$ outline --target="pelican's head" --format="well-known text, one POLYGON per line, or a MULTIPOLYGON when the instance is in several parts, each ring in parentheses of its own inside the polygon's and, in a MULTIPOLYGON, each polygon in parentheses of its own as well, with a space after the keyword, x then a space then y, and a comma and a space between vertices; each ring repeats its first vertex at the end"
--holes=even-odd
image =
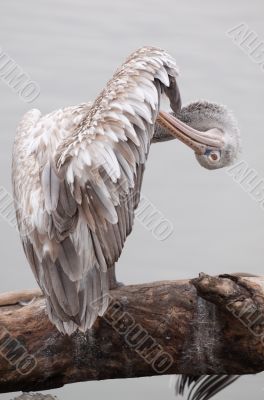
POLYGON ((240 149, 240 133, 236 122, 233 116, 226 107, 218 104, 205 101, 198 101, 183 107, 177 115, 169 114, 164 112, 160 112, 158 122, 168 129, 170 133, 194 150, 198 162, 204 167, 208 169, 216 169, 228 166, 234 162, 240 149))

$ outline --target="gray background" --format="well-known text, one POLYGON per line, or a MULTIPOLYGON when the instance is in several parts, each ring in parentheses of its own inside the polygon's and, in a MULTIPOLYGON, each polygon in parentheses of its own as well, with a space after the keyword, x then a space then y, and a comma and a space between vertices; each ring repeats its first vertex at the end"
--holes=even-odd
MULTIPOLYGON (((184 103, 199 98, 204 98, 226 104, 234 111, 240 125, 243 142, 243 152, 241 157, 257 170, 260 177, 264 176, 263 155, 264 151, 263 116, 264 73, 226 34, 227 30, 244 21, 263 38, 263 2, 259 0, 214 1, 144 0, 98 0, 94 1, 26 0, 2 0, 0 4, 0 45, 41 86, 41 96, 31 105, 26 104, 0 80, 0 184, 10 190, 11 152, 16 126, 23 113, 33 106, 45 113, 57 108, 93 99, 119 64, 133 50, 144 45, 154 45, 167 49, 176 59, 182 72, 179 83, 184 103)), ((213 274, 221 272, 246 271, 261 273, 264 256, 264 213, 256 202, 223 170, 212 172, 202 169, 197 163, 192 153, 177 141, 153 146, 149 160, 142 191, 174 225, 174 233, 167 241, 158 241, 137 220, 133 233, 127 242, 118 266, 118 278, 127 283, 135 283, 166 279, 174 279, 196 276, 201 270, 213 274)), ((173 389, 169 387, 169 377, 165 377, 75 384, 50 392, 65 400, 75 398, 81 400, 89 398, 128 399, 174 399, 173 389)), ((35 283, 22 251, 17 233, 0 218, 1 249, 0 292, 34 287, 35 283)), ((246 399, 250 396, 255 399, 263 398, 263 374, 255 377, 245 377, 221 394, 215 399, 237 398, 246 399)), ((14 398, 15 394, 0 395, 1 400, 14 398)))

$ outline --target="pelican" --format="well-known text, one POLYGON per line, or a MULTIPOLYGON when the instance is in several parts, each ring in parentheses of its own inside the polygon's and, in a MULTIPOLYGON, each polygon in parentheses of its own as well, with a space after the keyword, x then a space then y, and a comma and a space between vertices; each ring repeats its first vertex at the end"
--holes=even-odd
POLYGON ((115 265, 120 256, 126 239, 132 229, 135 210, 139 203, 143 175, 151 143, 163 142, 176 138, 192 149, 200 165, 210 170, 228 166, 235 160, 239 147, 239 132, 232 114, 223 106, 205 101, 198 101, 182 107, 180 94, 177 83, 178 69, 175 60, 164 50, 152 47, 144 47, 131 54, 117 71, 93 103, 86 103, 58 110, 42 117, 39 110, 33 109, 25 114, 18 126, 13 150, 12 177, 17 220, 24 251, 38 284, 45 295, 48 315, 51 321, 61 333, 70 335, 77 330, 85 332, 92 327, 97 317, 103 315, 108 305, 108 290, 116 286, 115 265), (169 99, 171 112, 161 111, 160 106, 162 93, 169 99))

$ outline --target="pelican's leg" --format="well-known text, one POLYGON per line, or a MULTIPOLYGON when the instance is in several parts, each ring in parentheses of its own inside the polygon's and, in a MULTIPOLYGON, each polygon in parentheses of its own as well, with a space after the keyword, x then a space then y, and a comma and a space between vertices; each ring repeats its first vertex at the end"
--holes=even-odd
POLYGON ((124 284, 120 282, 117 281, 116 277, 115 264, 114 266, 108 269, 109 284, 109 288, 111 289, 115 289, 121 286, 124 286, 124 284))

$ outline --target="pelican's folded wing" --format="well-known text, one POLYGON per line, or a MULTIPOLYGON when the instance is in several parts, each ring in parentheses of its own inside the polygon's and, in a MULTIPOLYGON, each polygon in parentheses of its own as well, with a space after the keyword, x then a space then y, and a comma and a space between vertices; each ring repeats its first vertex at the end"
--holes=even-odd
MULTIPOLYGON (((169 96, 172 107, 176 107, 178 96, 176 81, 177 69, 175 62, 165 51, 150 47, 146 47, 134 52, 117 71, 72 134, 61 141, 54 154, 42 164, 41 183, 44 198, 45 220, 46 228, 37 230, 42 233, 46 229, 48 233, 44 239, 45 251, 37 257, 37 264, 41 266, 41 277, 38 278, 48 299, 50 317, 60 330, 70 332, 80 327, 83 331, 92 326, 97 316, 106 310, 108 286, 107 271, 119 258, 126 238, 131 231, 134 218, 134 211, 139 202, 142 179, 157 116, 162 92, 169 96)), ((36 243, 33 237, 28 239, 32 247, 27 253, 35 252, 36 243)))

